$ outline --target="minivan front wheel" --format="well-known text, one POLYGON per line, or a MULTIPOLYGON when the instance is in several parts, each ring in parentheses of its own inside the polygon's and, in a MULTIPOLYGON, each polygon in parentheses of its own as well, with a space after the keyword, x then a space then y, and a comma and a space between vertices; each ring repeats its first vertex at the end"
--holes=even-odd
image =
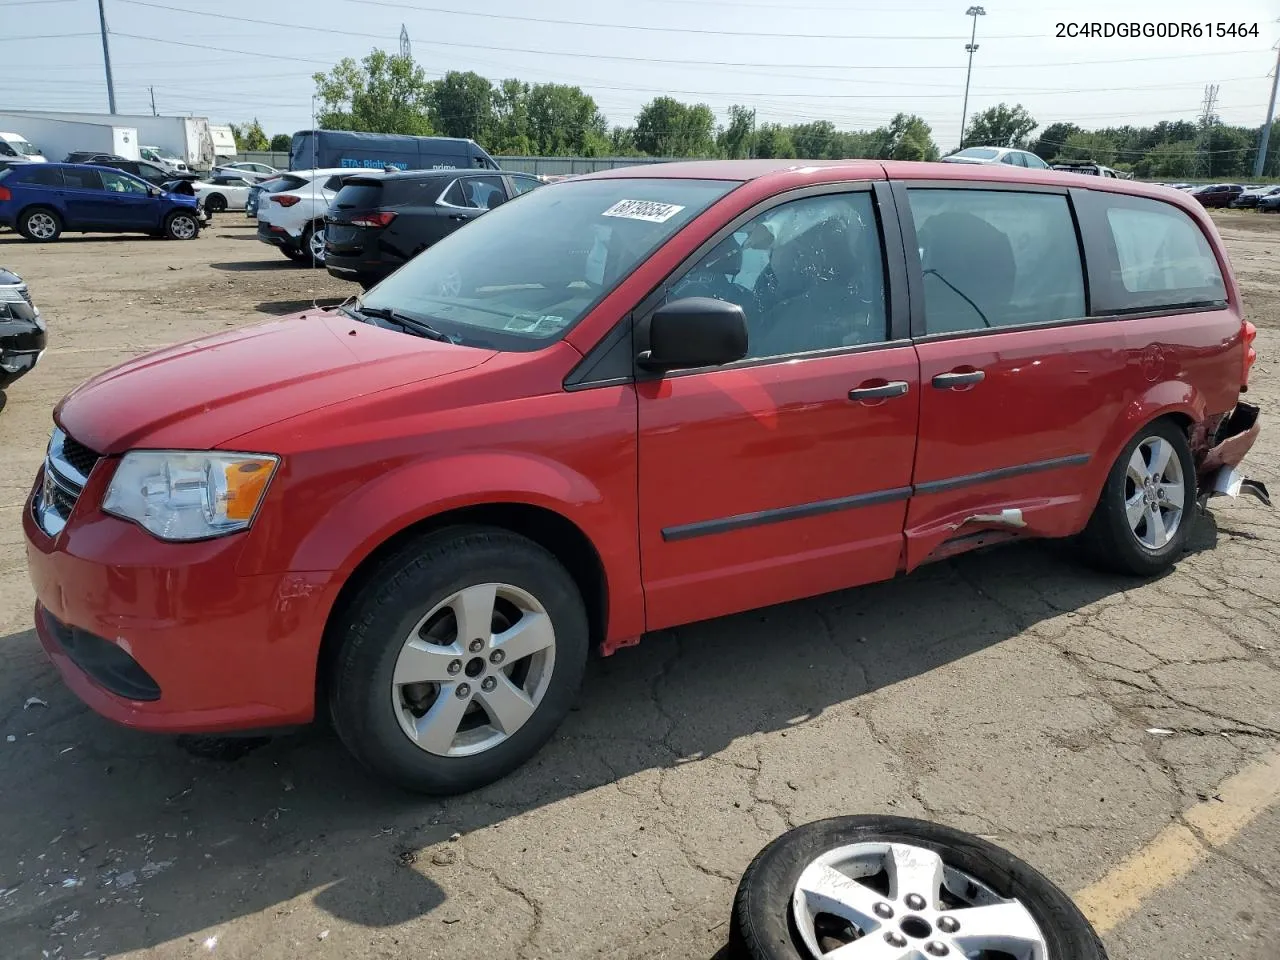
POLYGON ((412 791, 435 794, 462 793, 499 780, 532 757, 548 740, 570 709, 584 675, 589 639, 585 606, 572 578, 556 558, 535 543, 504 530, 467 527, 434 534, 393 555, 373 571, 334 627, 338 647, 328 674, 329 704, 335 728, 345 745, 372 772, 412 791))
POLYGON ((1194 462, 1187 437, 1174 422, 1163 418, 1145 426, 1128 444, 1114 463, 1083 537, 1084 544, 1096 564, 1115 572, 1149 577, 1167 570, 1184 550, 1195 514, 1196 478, 1194 462))

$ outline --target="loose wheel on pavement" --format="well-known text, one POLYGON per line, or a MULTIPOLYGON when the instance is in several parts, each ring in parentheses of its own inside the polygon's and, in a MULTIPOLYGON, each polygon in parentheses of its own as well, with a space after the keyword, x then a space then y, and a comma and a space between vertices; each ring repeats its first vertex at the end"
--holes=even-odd
POLYGON ((164 225, 165 236, 171 239, 180 240, 189 240, 195 238, 199 231, 199 223, 195 214, 184 211, 175 211, 166 218, 164 225))
POLYGON ((1114 572, 1144 576, 1154 575, 1170 568, 1184 549, 1196 511, 1196 476, 1194 462, 1186 435, 1174 422, 1162 418, 1143 427, 1124 449, 1113 466, 1082 539, 1094 563, 1114 572))
POLYGON ((1093 929, 1068 896, 1030 866, 997 846, 971 835, 923 821, 883 816, 848 816, 806 824, 779 837, 759 854, 744 874, 735 899, 730 938, 741 955, 756 960, 1106 960, 1105 950, 1093 929))
POLYGON ((500 779, 533 756, 550 737, 568 711, 582 680, 588 649, 588 626, 584 605, 573 579, 555 557, 532 541, 503 530, 473 527, 441 532, 410 544, 378 566, 336 623, 337 652, 328 672, 330 710, 337 732, 350 751, 375 773, 413 791, 441 794, 465 792, 500 779))
POLYGON ((51 242, 58 239, 63 229, 63 225, 60 217, 56 212, 48 208, 36 207, 24 211, 20 218, 18 225, 19 232, 28 239, 37 242, 51 242))

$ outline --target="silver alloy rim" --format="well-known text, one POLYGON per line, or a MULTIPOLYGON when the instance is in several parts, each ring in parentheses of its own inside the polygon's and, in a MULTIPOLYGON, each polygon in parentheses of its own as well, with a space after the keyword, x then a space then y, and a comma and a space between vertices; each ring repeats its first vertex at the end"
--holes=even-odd
POLYGON ((1020 901, 1004 899, 982 881, 946 863, 935 851, 902 843, 864 842, 830 850, 805 867, 794 889, 792 907, 795 924, 812 960, 935 960, 940 957, 962 960, 990 951, 1019 960, 1050 960, 1045 938, 1030 912, 1020 901))
POLYGON ((323 262, 325 258, 325 231, 322 229, 312 231, 309 241, 309 248, 312 256, 316 262, 323 262))
POLYGON ((1139 543, 1151 550, 1158 550, 1167 545, 1176 533, 1182 520, 1185 495, 1184 479, 1181 461, 1171 443, 1162 437, 1152 436, 1142 441, 1135 449, 1127 466, 1125 486, 1125 506, 1128 522, 1139 543))
POLYGON ((39 212, 31 215, 27 221, 27 227, 30 234, 37 239, 51 239, 56 233, 57 229, 56 222, 50 214, 39 212))
POLYGON ((498 582, 472 585, 445 599, 419 620, 403 644, 394 668, 391 696, 394 711, 404 733, 416 746, 433 755, 455 757, 479 754, 501 744, 523 727, 540 705, 548 689, 554 667, 555 635, 549 615, 535 597, 520 588, 498 582))
POLYGON ((178 239, 184 240, 189 239, 194 236, 196 229, 196 225, 194 219, 184 215, 175 217, 172 222, 171 227, 172 234, 178 239))

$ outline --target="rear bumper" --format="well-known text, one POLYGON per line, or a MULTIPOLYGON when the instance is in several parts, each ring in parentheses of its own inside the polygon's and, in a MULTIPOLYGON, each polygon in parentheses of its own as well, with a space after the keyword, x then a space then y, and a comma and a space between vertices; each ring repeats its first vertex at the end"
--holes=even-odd
POLYGON ((357 255, 345 255, 335 252, 326 244, 325 266, 328 272, 337 278, 347 280, 366 279, 381 279, 394 271, 398 265, 393 265, 379 260, 357 255))
POLYGON ((299 249, 299 241, 288 234, 284 228, 259 220, 257 228, 257 238, 261 241, 279 247, 294 250, 299 249))
POLYGON ((1240 402, 1219 427, 1214 438, 1214 444, 1207 453, 1199 469, 1199 489, 1202 506, 1209 499, 1216 496, 1238 497, 1242 493, 1251 495, 1267 506, 1271 505, 1268 491, 1264 483, 1247 478, 1241 468, 1243 461, 1256 442, 1261 430, 1260 411, 1256 405, 1240 402))

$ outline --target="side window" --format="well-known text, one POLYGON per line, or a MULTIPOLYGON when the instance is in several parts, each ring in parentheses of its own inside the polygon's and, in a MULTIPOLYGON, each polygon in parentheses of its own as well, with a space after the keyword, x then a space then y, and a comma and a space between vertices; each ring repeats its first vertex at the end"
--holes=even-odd
POLYGON ((342 175, 333 175, 323 184, 323 189, 330 191, 336 192, 342 189, 344 179, 342 175))
POLYGON ((143 183, 119 172, 103 170, 101 174, 103 186, 109 192, 117 193, 146 195, 148 191, 143 183))
POLYGON ((454 181, 450 184, 441 197, 441 202, 448 205, 459 207, 464 207, 468 206, 467 199, 463 191, 461 181, 454 181))
POLYGON ((1035 169, 1049 169, 1049 165, 1037 155, 1028 153, 1023 155, 1026 166, 1035 169))
POLYGON ((1198 303, 1220 303, 1226 300, 1225 284, 1215 256, 1201 229, 1182 211, 1170 204, 1143 198, 1093 195, 1094 201, 1107 204, 1105 219, 1115 246, 1118 284, 1114 285, 1109 299, 1118 301, 1102 305, 1107 311, 1168 307, 1198 303))
POLYGON ((1008 165, 1020 166, 1017 154, 1011 153, 1007 153, 1001 158, 1000 163, 1008 165))
POLYGON ((916 230, 924 281, 925 326, 927 334, 950 333, 1049 322, 1085 316, 1084 282, 1075 226, 1065 195, 978 190, 910 189, 908 195, 916 230))
POLYGON ((102 178, 98 170, 69 168, 64 168, 64 182, 66 187, 71 189, 94 190, 103 190, 102 178))
POLYGON ((515 195, 520 195, 530 191, 542 185, 542 182, 532 177, 512 175, 510 178, 515 195))
POLYGON ((818 196, 792 201, 765 211, 719 244, 668 290, 667 300, 698 296, 718 298, 742 306, 748 324, 748 358, 765 358, 886 341, 887 335, 884 264, 877 220, 870 192, 818 196))
POLYGON ((28 170, 24 178, 26 183, 42 185, 42 186, 59 187, 63 186, 62 169, 45 164, 32 164, 33 169, 28 170))
POLYGON ((497 177, 469 177, 459 181, 467 201, 465 206, 483 209, 492 209, 506 201, 507 197, 501 180, 497 177))

